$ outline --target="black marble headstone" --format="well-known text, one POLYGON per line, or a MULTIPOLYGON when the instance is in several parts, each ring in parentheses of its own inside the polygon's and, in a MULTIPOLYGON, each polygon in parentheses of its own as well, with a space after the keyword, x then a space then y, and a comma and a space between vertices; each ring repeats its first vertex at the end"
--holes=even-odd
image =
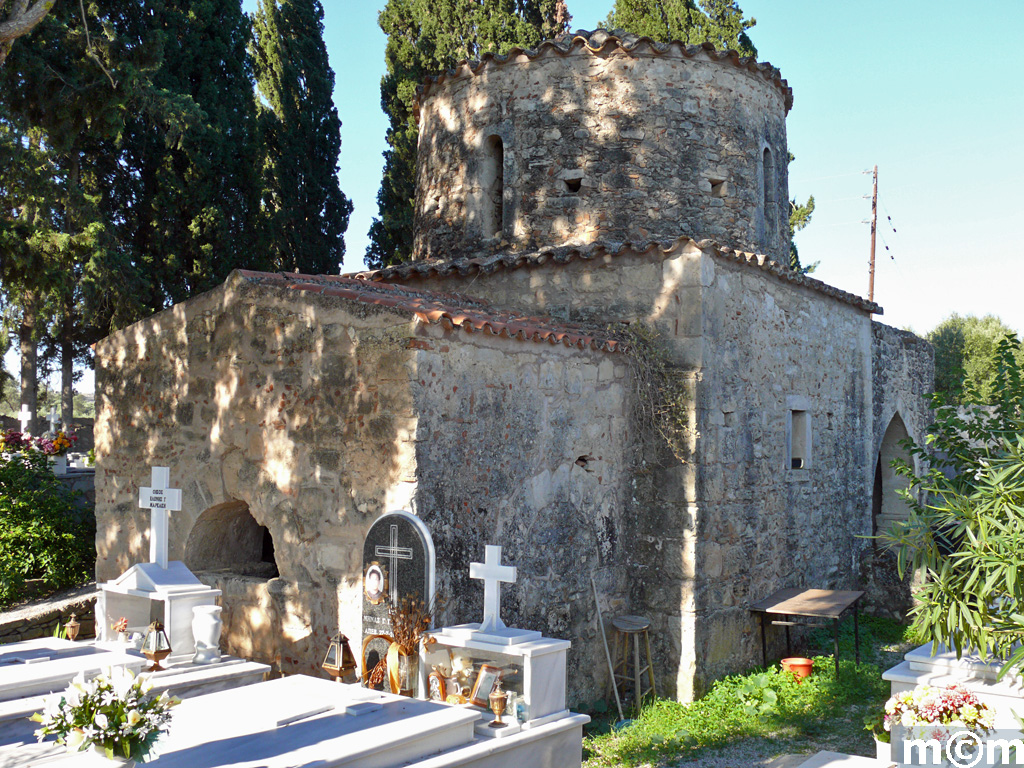
POLYGON ((398 603, 408 597, 419 599, 430 605, 434 597, 434 547, 429 531, 421 520, 407 511, 385 513, 372 525, 364 541, 363 556, 362 604, 363 659, 364 669, 368 672, 386 655, 388 642, 373 635, 390 635, 388 607, 392 601, 398 603))

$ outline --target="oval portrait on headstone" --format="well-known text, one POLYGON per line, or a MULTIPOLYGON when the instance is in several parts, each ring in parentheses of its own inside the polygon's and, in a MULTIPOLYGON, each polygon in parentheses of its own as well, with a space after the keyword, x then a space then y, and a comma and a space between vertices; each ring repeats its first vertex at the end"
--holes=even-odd
POLYGON ((383 602, 388 588, 386 576, 381 566, 375 561, 368 566, 364 575, 364 594, 367 600, 372 604, 377 605, 383 602))

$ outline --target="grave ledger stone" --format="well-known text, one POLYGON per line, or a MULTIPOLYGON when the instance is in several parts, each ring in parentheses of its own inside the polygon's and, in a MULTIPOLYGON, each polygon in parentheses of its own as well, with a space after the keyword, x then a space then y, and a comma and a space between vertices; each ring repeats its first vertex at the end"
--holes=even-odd
POLYGON ((399 604, 406 598, 423 600, 428 606, 432 604, 435 594, 435 550, 429 530, 421 520, 410 512, 399 510, 384 514, 372 525, 365 538, 363 553, 362 624, 361 662, 364 678, 387 653, 389 642, 380 636, 390 636, 389 604, 399 604))

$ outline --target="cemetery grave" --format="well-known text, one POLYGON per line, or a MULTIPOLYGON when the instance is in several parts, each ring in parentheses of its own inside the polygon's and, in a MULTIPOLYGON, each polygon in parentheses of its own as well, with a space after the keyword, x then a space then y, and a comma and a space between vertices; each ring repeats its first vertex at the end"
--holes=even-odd
MULTIPOLYGON (((150 486, 140 489, 139 506, 151 512, 150 562, 134 564, 119 577, 101 585, 96 611, 100 638, 90 642, 50 638, 5 645, 0 656, 0 766, 90 766, 107 760, 91 752, 68 751, 49 737, 36 744, 28 715, 49 707, 74 680, 87 680, 113 666, 142 672, 154 637, 170 640, 166 669, 151 673, 155 692, 165 691, 185 700, 173 709, 168 732, 161 740, 155 766, 200 768, 218 766, 420 766, 581 765, 582 728, 590 719, 566 709, 566 652, 572 643, 504 625, 500 613, 500 584, 516 582, 516 567, 501 563, 501 548, 487 546, 483 563, 472 563, 470 576, 486 584, 482 622, 430 630, 430 641, 408 661, 410 679, 399 692, 391 674, 378 686, 334 682, 298 674, 266 680, 269 666, 219 655, 219 591, 202 584, 183 563, 167 559, 167 516, 182 509, 181 491, 172 486, 167 468, 154 467, 150 486), (454 658, 470 687, 450 691, 462 701, 429 694, 425 667, 447 664, 445 685, 455 677, 454 658)), ((392 622, 387 607, 434 596, 435 556, 429 529, 411 513, 398 511, 381 516, 366 535, 362 661, 365 681, 370 665, 393 664, 392 622)))

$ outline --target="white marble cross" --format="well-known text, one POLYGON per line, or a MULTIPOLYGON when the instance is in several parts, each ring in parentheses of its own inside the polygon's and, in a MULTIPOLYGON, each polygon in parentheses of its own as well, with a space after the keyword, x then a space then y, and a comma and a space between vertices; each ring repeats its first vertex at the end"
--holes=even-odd
POLYGON ((500 565, 502 547, 494 545, 485 545, 485 563, 470 563, 470 578, 484 580, 484 615, 479 632, 491 632, 506 627, 500 617, 500 582, 515 583, 517 576, 516 567, 500 565))
POLYGON ((28 404, 22 404, 19 416, 21 427, 21 432, 25 434, 32 419, 31 413, 27 405, 28 404))
POLYGON ((139 507, 151 509, 150 552, 150 561, 158 564, 161 569, 168 569, 168 512, 182 510, 182 494, 180 489, 169 488, 169 467, 152 467, 151 487, 140 487, 139 507))
POLYGON ((51 411, 48 417, 47 416, 50 426, 50 431, 55 437, 57 432, 57 425, 59 420, 59 416, 56 412, 55 408, 51 408, 51 411))
POLYGON ((376 557, 383 557, 389 559, 388 576, 391 604, 397 608, 400 600, 397 581, 397 560, 413 560, 413 549, 398 546, 398 525, 390 525, 390 536, 389 546, 375 546, 374 552, 376 557))

